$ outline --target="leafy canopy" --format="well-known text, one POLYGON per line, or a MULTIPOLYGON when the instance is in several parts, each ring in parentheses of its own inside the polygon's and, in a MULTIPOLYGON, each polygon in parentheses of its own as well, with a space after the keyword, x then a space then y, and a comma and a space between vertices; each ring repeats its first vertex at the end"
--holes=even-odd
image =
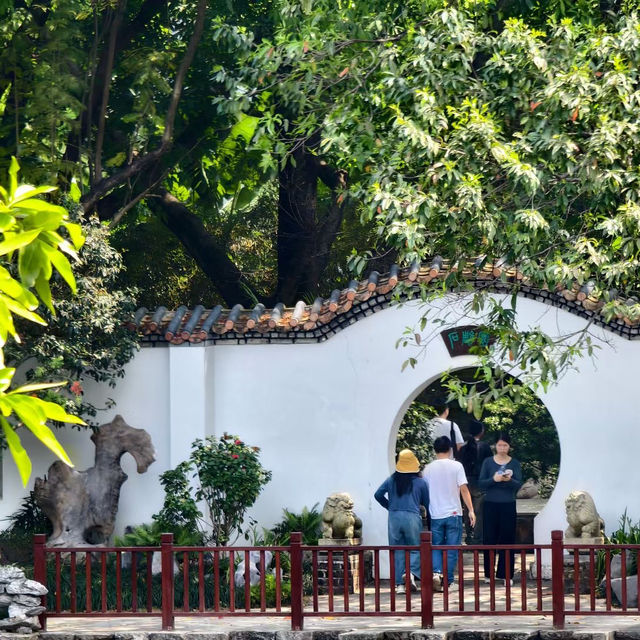
MULTIPOLYGON (((349 172, 348 196, 363 205, 362 217, 376 226, 379 247, 393 252, 405 263, 443 255, 459 269, 422 292, 425 300, 470 288, 460 274, 465 266, 499 260, 506 267, 498 281, 512 294, 519 292, 520 280, 507 281, 507 267, 517 268, 531 286, 552 289, 586 286, 591 299, 603 301, 605 317, 640 318, 640 305, 629 297, 637 293, 640 252, 640 145, 637 112, 640 101, 640 18, 631 12, 612 21, 552 19, 535 29, 519 18, 509 18, 496 29, 489 28, 491 7, 471 2, 454 7, 432 3, 294 1, 284 2, 274 38, 259 45, 249 67, 246 80, 267 88, 254 94, 264 110, 259 135, 276 140, 268 152, 274 163, 282 160, 299 141, 320 136, 318 152, 332 165, 349 172)), ((525 332, 516 329, 516 295, 492 299, 482 292, 468 295, 464 312, 482 314, 496 337, 492 350, 481 359, 480 375, 533 373, 529 382, 545 387, 557 379, 581 352, 594 349, 587 327, 571 336, 549 336, 536 326, 525 332)), ((512 389, 503 379, 483 392, 492 398, 512 389)), ((367 265, 367 254, 355 256, 352 265, 359 272, 367 265)), ((403 341, 408 344, 425 329, 424 324, 403 341)), ((473 410, 482 410, 478 393, 473 410)))

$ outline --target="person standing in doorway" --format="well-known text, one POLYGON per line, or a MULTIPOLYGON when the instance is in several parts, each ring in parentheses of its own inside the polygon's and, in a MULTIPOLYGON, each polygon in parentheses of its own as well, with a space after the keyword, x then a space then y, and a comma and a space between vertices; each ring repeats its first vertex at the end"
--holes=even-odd
POLYGON ((449 457, 454 459, 454 453, 453 446, 457 452, 462 448, 464 441, 459 426, 453 421, 448 419, 450 410, 448 404, 443 398, 438 398, 433 406, 437 412, 437 416, 431 419, 428 424, 431 434, 432 439, 435 443, 436 439, 443 436, 447 436, 452 444, 452 448, 449 457))
MULTIPOLYGON (((493 455, 490 446, 481 440, 484 434, 484 423, 474 419, 470 422, 469 437, 460 452, 459 459, 464 467, 476 517, 475 527, 471 527, 467 517, 465 520, 465 541, 467 545, 475 545, 482 544, 483 538, 483 520, 482 516, 484 491, 480 488, 478 481, 481 468, 484 460, 493 455)), ((463 505, 463 511, 467 512, 466 505, 463 505)))
MULTIPOLYGON (((478 482, 479 486, 485 490, 483 521, 483 545, 507 545, 515 543, 516 527, 516 494, 523 482, 520 462, 509 455, 511 441, 509 435, 503 431, 498 434, 495 447, 496 451, 495 455, 485 459, 482 465, 478 482)), ((505 550, 499 550, 496 577, 507 582, 505 550)), ((484 551, 484 570, 485 582, 489 582, 492 571, 490 551, 484 551)), ((509 554, 509 582, 513 581, 515 555, 512 550, 509 554)))
MULTIPOLYGON (((385 480, 375 492, 374 497, 388 512, 388 538, 390 546, 403 545, 419 545, 422 528, 422 518, 420 512, 420 505, 429 508, 429 494, 427 483, 419 474, 420 466, 418 459, 410 449, 403 449, 398 455, 395 473, 385 480)), ((404 578, 405 570, 405 551, 395 551, 394 556, 394 567, 396 594, 406 593, 404 578)), ((420 579, 420 558, 418 550, 410 552, 410 582, 412 589, 416 588, 415 579, 420 579)))
MULTIPOLYGON (((431 518, 432 541, 433 545, 460 545, 462 541, 463 519, 460 497, 461 495, 468 509, 471 526, 475 525, 476 518, 463 466, 460 462, 451 459, 451 440, 446 436, 439 436, 434 443, 436 459, 425 467, 423 474, 429 486, 430 495, 429 510, 431 518)), ((444 578, 443 552, 433 550, 433 589, 439 591, 443 590, 444 578)), ((458 553, 454 551, 447 551, 447 585, 453 584, 458 553)))

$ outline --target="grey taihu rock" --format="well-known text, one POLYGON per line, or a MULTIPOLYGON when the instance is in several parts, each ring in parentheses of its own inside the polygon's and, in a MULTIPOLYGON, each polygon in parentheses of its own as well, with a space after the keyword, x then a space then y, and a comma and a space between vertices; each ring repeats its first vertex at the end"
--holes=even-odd
MULTIPOLYGON (((622 578, 622 555, 614 555, 611 559, 610 565, 611 577, 614 578, 622 578)), ((627 552, 625 560, 626 570, 626 576, 630 576, 632 573, 634 561, 633 560, 632 554, 627 552)))
POLYGON ((37 619, 38 618, 26 619, 0 619, 0 631, 14 631, 22 633, 27 633, 41 629, 37 619))
POLYGON ((119 463, 125 453, 130 453, 136 461, 138 473, 144 473, 155 460, 155 451, 149 434, 144 429, 136 429, 128 425, 121 416, 117 415, 112 422, 101 426, 91 437, 96 449, 94 466, 84 471, 77 471, 58 460, 49 467, 47 479, 35 479, 34 493, 37 503, 53 523, 53 533, 46 545, 54 547, 104 546, 113 532, 121 487, 127 478, 119 463))
POLYGON ((7 583, 11 582, 15 580, 24 580, 25 576, 24 571, 18 567, 12 566, 4 566, 0 568, 0 583, 7 583))
POLYGON ((14 618, 25 618, 39 615, 45 611, 45 607, 39 606, 26 606, 13 603, 8 607, 8 613, 9 619, 14 618))
POLYGON ((39 606, 41 603, 41 598, 34 596, 20 594, 13 596, 13 602, 21 605, 30 607, 39 606))
POLYGON ((6 588, 6 594, 20 594, 36 596, 42 596, 47 594, 48 592, 47 588, 35 581, 31 580, 23 580, 10 583, 6 588))
MULTIPOLYGON (((626 577, 626 600, 627 608, 637 608, 638 597, 637 580, 637 575, 626 577)), ((618 602, 622 605, 622 578, 615 578, 611 580, 611 589, 618 602)))

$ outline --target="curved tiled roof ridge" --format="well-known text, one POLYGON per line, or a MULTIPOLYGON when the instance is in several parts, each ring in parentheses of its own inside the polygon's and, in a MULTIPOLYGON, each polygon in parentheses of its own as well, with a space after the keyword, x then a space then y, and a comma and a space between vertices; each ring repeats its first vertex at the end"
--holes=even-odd
MULTIPOLYGON (((415 260, 408 268, 393 264, 387 273, 372 272, 363 280, 352 280, 346 288, 333 290, 328 298, 317 297, 311 305, 299 300, 294 307, 286 307, 279 302, 271 310, 259 303, 252 309, 244 309, 239 303, 230 309, 225 309, 220 305, 207 310, 201 304, 192 309, 182 306, 172 311, 163 306, 151 311, 140 307, 130 323, 131 328, 141 333, 143 343, 166 343, 173 344, 230 341, 241 343, 302 342, 321 342, 360 319, 390 305, 393 292, 400 284, 413 286, 444 278, 450 273, 459 271, 457 264, 436 256, 428 263, 421 264, 415 260)), ((531 286, 519 270, 508 266, 504 260, 489 261, 484 257, 480 257, 461 269, 462 277, 475 287, 500 292, 511 291, 513 282, 518 282, 518 294, 557 307, 561 307, 574 314, 591 319, 594 323, 629 339, 640 337, 640 320, 632 320, 622 314, 608 321, 601 312, 605 302, 594 294, 595 285, 591 282, 581 285, 576 283, 570 288, 559 288, 553 291, 531 286)), ((633 298, 628 303, 636 303, 633 298)))

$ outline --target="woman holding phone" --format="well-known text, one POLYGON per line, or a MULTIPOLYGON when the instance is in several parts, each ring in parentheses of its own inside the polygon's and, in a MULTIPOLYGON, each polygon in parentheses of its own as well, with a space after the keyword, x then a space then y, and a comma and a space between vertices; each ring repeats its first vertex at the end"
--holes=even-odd
MULTIPOLYGON (((486 458, 483 462, 478 480, 479 487, 485 491, 483 510, 483 545, 506 545, 515 543, 516 525, 516 494, 522 483, 522 473, 519 461, 509 455, 511 441, 509 435, 502 431, 497 437, 494 456, 486 458)), ((498 558, 496 577, 506 582, 505 550, 497 552, 498 558)), ((489 551, 484 551, 484 570, 485 582, 489 581, 492 570, 489 551)), ((512 584, 513 578, 515 554, 512 550, 509 554, 510 565, 509 578, 512 584)))

